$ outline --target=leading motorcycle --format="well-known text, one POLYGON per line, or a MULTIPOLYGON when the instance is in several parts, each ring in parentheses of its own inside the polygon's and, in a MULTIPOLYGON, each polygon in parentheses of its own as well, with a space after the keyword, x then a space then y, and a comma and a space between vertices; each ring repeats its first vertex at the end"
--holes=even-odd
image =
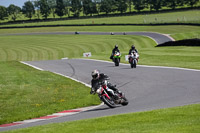
POLYGON ((132 52, 130 56, 129 54, 129 62, 131 66, 132 69, 134 67, 135 69, 138 62, 139 56, 140 55, 136 52, 132 52))
POLYGON ((94 89, 93 94, 97 93, 101 101, 102 101, 108 106, 111 108, 115 108, 118 104, 120 104, 124 106, 128 105, 128 101, 126 97, 125 98, 125 94, 120 91, 116 92, 118 91, 114 91, 108 88, 106 79, 104 82, 100 83, 98 89, 96 89, 96 92, 94 89), (115 94, 113 95, 109 94, 111 93, 115 94))

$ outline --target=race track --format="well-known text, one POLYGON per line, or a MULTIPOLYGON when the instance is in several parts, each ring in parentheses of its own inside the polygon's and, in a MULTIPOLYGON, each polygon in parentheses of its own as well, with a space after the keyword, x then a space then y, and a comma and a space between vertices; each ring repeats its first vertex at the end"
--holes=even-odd
MULTIPOLYGON (((44 70, 53 72, 68 76, 83 82, 90 85, 91 77, 91 70, 97 69, 106 74, 110 76, 111 79, 110 82, 117 85, 117 87, 125 93, 129 101, 128 106, 120 106, 116 108, 112 109, 109 108, 105 105, 99 107, 91 110, 81 112, 74 115, 65 116, 53 119, 42 121, 35 122, 14 126, 4 128, 0 129, 1 130, 9 130, 34 126, 46 124, 85 119, 120 114, 134 112, 144 111, 170 107, 186 105, 191 104, 200 103, 200 88, 199 90, 200 82, 199 83, 200 75, 200 71, 198 70, 181 69, 171 68, 154 67, 144 66, 139 66, 135 69, 131 69, 128 64, 122 64, 118 67, 114 67, 114 63, 110 62, 97 61, 93 60, 81 59, 66 59, 62 60, 36 61, 30 61, 24 62, 44 70)), ((91 91, 88 87, 88 93, 91 91)))
MULTIPOLYGON (((157 33, 153 32, 126 32, 126 35, 136 35, 145 36, 150 38, 156 42, 157 44, 161 44, 169 41, 174 41, 174 39, 168 35, 164 34, 157 33)), ((46 35, 50 34, 57 35, 71 35, 76 33, 74 32, 43 32, 45 33, 39 32, 41 33, 22 33, 8 34, 5 35, 46 35)), ((80 35, 111 35, 111 33, 109 32, 79 32, 80 35)), ((124 35, 124 32, 114 32, 114 35, 124 35)))

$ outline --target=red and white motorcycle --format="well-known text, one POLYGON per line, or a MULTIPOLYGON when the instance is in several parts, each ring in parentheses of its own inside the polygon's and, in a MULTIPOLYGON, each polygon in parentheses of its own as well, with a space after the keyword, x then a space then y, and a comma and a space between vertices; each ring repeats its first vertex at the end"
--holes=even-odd
POLYGON ((128 105, 128 101, 125 96, 125 94, 120 91, 116 92, 108 88, 106 79, 102 84, 101 82, 99 87, 94 94, 97 93, 101 101, 102 101, 108 106, 111 108, 115 108, 117 104, 120 104, 124 106, 128 105), (111 93, 115 95, 111 95, 107 92, 110 92, 111 93))

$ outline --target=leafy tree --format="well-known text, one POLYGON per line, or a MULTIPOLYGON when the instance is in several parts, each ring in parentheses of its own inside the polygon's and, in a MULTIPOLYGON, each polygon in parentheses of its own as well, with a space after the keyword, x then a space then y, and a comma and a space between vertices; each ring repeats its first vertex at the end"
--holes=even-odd
POLYGON ((184 4, 184 0, 165 0, 167 1, 163 1, 164 5, 167 5, 165 6, 172 8, 170 9, 174 9, 178 7, 179 6, 183 6, 184 4))
POLYGON ((74 14, 75 17, 79 17, 82 7, 81 2, 81 0, 71 0, 71 9, 70 9, 74 14))
POLYGON ((19 15, 21 11, 21 8, 17 6, 16 6, 13 4, 9 5, 9 7, 7 9, 8 13, 11 17, 13 21, 15 21, 19 15))
POLYGON ((117 10, 121 12, 122 13, 127 11, 127 6, 128 8, 127 4, 127 0, 118 0, 117 3, 117 10))
POLYGON ((97 5, 96 2, 92 2, 90 6, 91 8, 91 12, 90 13, 92 17, 92 14, 98 13, 97 9, 97 5))
POLYGON ((56 0, 48 0, 47 2, 50 9, 50 11, 53 15, 54 19, 55 17, 56 11, 55 13, 56 9, 56 0))
POLYGON ((128 0, 127 4, 128 3, 129 12, 131 12, 132 6, 132 0, 128 0))
POLYGON ((83 0, 83 11, 85 15, 91 14, 90 15, 92 16, 93 13, 97 13, 96 3, 94 2, 91 1, 93 0, 83 0))
POLYGON ((101 0, 94 0, 94 2, 96 6, 96 10, 99 16, 100 12, 101 2, 101 0))
POLYGON ((63 3, 65 7, 64 13, 68 15, 69 18, 70 16, 70 12, 71 6, 71 2, 70 1, 72 0, 63 0, 63 3))
POLYGON ((30 18, 30 20, 35 13, 34 6, 32 3, 33 2, 28 1, 26 3, 25 1, 23 8, 22 6, 22 10, 26 17, 30 18))
POLYGON ((187 3, 186 4, 192 7, 195 7, 193 6, 199 2, 199 0, 189 0, 185 2, 187 3))
POLYGON ((175 0, 177 1, 177 5, 180 6, 184 6, 184 1, 186 0, 175 0))
POLYGON ((34 4, 36 15, 38 18, 39 20, 40 16, 40 0, 35 0, 34 3, 34 4))
MULTIPOLYGON (((150 6, 150 10, 155 9, 157 11, 162 8, 163 0, 149 0, 149 3, 148 3, 150 6)), ((169 0, 169 1, 170 1, 171 0, 169 0)))
POLYGON ((56 5, 57 3, 56 7, 56 11, 55 12, 58 16, 62 17, 64 15, 65 7, 63 3, 63 0, 56 0, 56 5))
POLYGON ((136 10, 140 12, 142 10, 146 7, 146 0, 133 0, 134 8, 136 10))
POLYGON ((0 6, 0 20, 4 20, 6 16, 7 18, 8 16, 6 7, 2 6, 0 6))
POLYGON ((111 0, 111 4, 112 2, 111 7, 112 12, 118 11, 118 6, 119 8, 118 3, 119 2, 122 0, 111 0))
POLYGON ((107 14, 111 12, 112 12, 112 0, 102 0, 101 3, 100 10, 101 12, 105 12, 107 14))
POLYGON ((39 5, 40 3, 40 11, 42 15, 46 20, 49 15, 50 13, 50 8, 47 2, 47 0, 40 0, 39 5))
POLYGON ((177 6, 177 0, 168 0, 165 2, 167 5, 167 7, 169 7, 173 9, 175 9, 177 6))

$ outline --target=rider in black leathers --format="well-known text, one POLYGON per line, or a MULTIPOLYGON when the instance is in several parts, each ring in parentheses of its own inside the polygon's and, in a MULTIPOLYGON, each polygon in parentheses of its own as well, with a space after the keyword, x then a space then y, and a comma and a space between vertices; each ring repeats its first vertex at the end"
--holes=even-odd
MULTIPOLYGON (((129 55, 132 55, 130 54, 134 52, 138 53, 137 48, 136 50, 134 45, 132 45, 130 50, 129 51, 129 55)), ((130 62, 130 56, 129 58, 129 64, 130 62)))
POLYGON ((136 50, 134 45, 132 45, 130 51, 129 49, 129 54, 130 56, 132 52, 133 54, 134 50, 137 54, 138 53, 137 48, 136 50))
POLYGON ((118 45, 115 45, 115 46, 112 51, 112 53, 110 57, 110 59, 113 59, 113 57, 115 53, 116 52, 120 52, 119 48, 118 50, 118 45))
MULTIPOLYGON (((100 74, 98 70, 96 70, 92 71, 92 75, 91 73, 93 79, 91 81, 91 89, 90 94, 92 94, 96 92, 96 91, 99 87, 100 83, 104 82, 105 80, 109 80, 109 77, 105 74, 101 73, 100 74)), ((107 82, 107 84, 108 88, 113 90, 114 91, 118 91, 116 92, 120 93, 117 88, 113 85, 111 83, 107 82)), ((115 96, 115 94, 111 91, 107 90, 107 92, 113 96, 115 96)))

